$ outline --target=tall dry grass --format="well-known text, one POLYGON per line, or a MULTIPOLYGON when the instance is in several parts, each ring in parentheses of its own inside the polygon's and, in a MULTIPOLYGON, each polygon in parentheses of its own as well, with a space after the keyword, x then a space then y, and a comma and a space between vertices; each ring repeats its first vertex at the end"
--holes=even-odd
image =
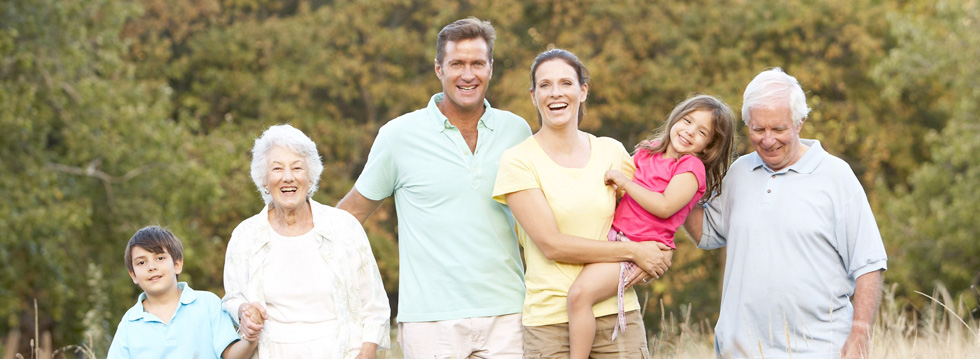
MULTIPOLYGON (((877 315, 872 335, 872 347, 869 359, 980 359, 980 321, 969 316, 970 307, 962 300, 954 300, 946 288, 940 284, 931 295, 919 293, 929 299, 929 305, 923 308, 910 308, 896 300, 894 286, 885 290, 881 307, 877 315)), ((660 328, 648 328, 651 334, 648 341, 652 357, 660 359, 714 359, 712 324, 705 321, 691 322, 691 307, 687 306, 681 315, 666 311, 662 302, 658 308, 661 318, 660 328)), ((50 334, 34 332, 31 342, 31 352, 27 355, 16 353, 20 333, 10 332, 1 351, 3 355, 2 359, 46 359, 69 358, 93 359, 99 357, 93 350, 93 343, 65 346, 58 349, 52 349, 50 334)), ((392 332, 392 349, 378 356, 382 358, 403 358, 396 341, 397 333, 392 332)))
MULTIPOLYGON (((980 359, 980 322, 969 315, 970 309, 963 300, 954 300, 946 288, 939 283, 932 295, 918 293, 930 299, 929 305, 920 309, 910 308, 896 301, 894 286, 885 290, 881 307, 877 314, 872 336, 872 344, 869 359, 980 359)), ((714 359, 712 326, 702 323, 691 323, 690 318, 690 307, 680 321, 676 321, 672 313, 665 315, 661 313, 662 324, 657 333, 649 338, 653 358, 714 359)), ((662 304, 659 309, 664 313, 662 304)))

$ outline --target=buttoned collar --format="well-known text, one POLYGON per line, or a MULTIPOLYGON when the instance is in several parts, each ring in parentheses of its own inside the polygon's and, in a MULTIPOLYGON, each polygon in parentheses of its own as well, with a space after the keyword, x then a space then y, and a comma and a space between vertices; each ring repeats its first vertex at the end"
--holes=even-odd
MULTIPOLYGON (((441 132, 453 127, 446 116, 441 111, 437 105, 444 100, 444 93, 437 93, 431 97, 425 111, 427 111, 429 115, 428 117, 435 120, 432 121, 433 127, 436 131, 441 132)), ((489 102, 484 98, 485 111, 479 120, 478 127, 483 127, 493 131, 494 119, 490 114, 492 108, 489 102)))
POLYGON ((792 171, 803 174, 808 174, 814 172, 822 160, 826 157, 827 153, 822 147, 819 140, 807 139, 800 139, 801 143, 809 148, 798 161, 778 171, 774 171, 768 167, 758 154, 758 152, 754 152, 750 158, 752 165, 748 168, 752 171, 762 168, 771 173, 783 173, 792 171))
MULTIPOLYGON (((126 319, 130 321, 137 321, 145 318, 148 313, 143 306, 143 302, 147 299, 147 294, 144 292, 140 294, 134 309, 127 312, 126 319)), ((188 286, 186 282, 177 282, 178 289, 182 291, 179 300, 180 305, 186 305, 194 302, 197 298, 197 293, 188 286)))

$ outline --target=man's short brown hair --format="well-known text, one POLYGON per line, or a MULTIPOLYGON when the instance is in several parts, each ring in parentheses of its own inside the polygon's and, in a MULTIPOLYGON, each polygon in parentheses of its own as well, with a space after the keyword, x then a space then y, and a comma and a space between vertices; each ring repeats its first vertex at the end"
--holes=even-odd
POLYGON ((495 30, 489 21, 484 21, 474 17, 469 17, 464 19, 458 20, 446 26, 439 32, 437 40, 437 54, 435 60, 438 64, 442 64, 445 54, 446 43, 450 41, 454 42, 477 38, 481 38, 488 44, 488 58, 492 64, 493 56, 494 42, 496 37, 495 30))

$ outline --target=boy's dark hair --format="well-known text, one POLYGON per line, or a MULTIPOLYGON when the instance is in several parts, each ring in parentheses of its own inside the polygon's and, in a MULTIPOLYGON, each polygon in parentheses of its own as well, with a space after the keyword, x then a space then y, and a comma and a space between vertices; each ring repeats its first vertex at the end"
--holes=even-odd
POLYGON ((135 247, 140 247, 148 251, 158 254, 165 253, 164 249, 169 253, 173 261, 182 260, 182 254, 183 250, 181 242, 173 233, 166 229, 159 226, 147 226, 137 231, 130 239, 126 247, 124 256, 126 267, 130 273, 134 271, 132 260, 132 249, 135 247))

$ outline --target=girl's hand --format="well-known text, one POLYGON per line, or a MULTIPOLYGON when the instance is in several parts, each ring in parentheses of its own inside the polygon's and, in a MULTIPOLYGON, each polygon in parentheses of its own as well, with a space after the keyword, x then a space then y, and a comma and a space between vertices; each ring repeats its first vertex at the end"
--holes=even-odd
POLYGON ((264 307, 257 302, 242 304, 239 308, 238 313, 240 321, 239 332, 242 339, 251 342, 257 341, 261 332, 264 327, 264 321, 268 319, 268 315, 264 307))
POLYGON ((604 176, 604 181, 606 185, 611 185, 618 192, 624 189, 626 185, 629 180, 620 171, 616 170, 608 170, 604 176))

